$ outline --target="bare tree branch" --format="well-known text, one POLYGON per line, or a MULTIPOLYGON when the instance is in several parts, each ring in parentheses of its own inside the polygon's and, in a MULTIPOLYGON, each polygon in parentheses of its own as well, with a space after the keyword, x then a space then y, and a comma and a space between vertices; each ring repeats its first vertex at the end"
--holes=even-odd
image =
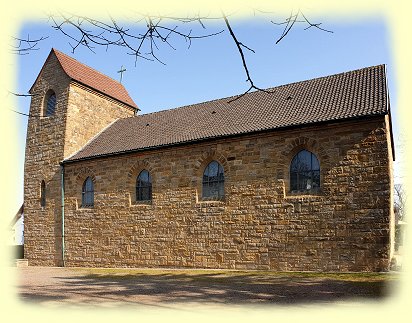
POLYGON ((281 36, 276 42, 277 45, 289 32, 292 28, 295 23, 296 23, 298 15, 299 15, 299 9, 298 12, 295 14, 293 14, 293 10, 290 14, 289 18, 286 19, 286 25, 284 30, 281 36))
POLYGON ((310 25, 303 30, 308 30, 309 28, 314 27, 318 29, 327 32, 332 33, 334 32, 320 27, 321 23, 311 23, 299 8, 295 14, 293 10, 292 10, 288 18, 286 18, 284 22, 278 23, 271 21, 273 24, 277 25, 281 25, 285 24, 286 25, 284 30, 282 34, 278 40, 276 42, 277 45, 290 31, 295 24, 296 23, 308 23, 306 24, 310 25), (299 15, 303 16, 303 20, 298 20, 299 15))
POLYGON ((76 43, 70 44, 73 53, 79 46, 83 46, 94 52, 94 46, 105 46, 106 50, 110 46, 118 46, 128 49, 128 54, 135 56, 135 64, 138 58, 142 58, 151 61, 155 60, 163 64, 165 64, 157 55, 161 51, 160 44, 164 44, 174 50, 176 49, 171 40, 172 36, 176 36, 183 39, 188 43, 190 48, 192 40, 205 38, 217 35, 223 32, 223 30, 216 32, 200 35, 193 35, 191 29, 185 32, 181 26, 176 25, 169 27, 169 23, 178 22, 185 25, 193 22, 200 23, 203 29, 206 29, 205 25, 201 20, 209 18, 197 16, 190 18, 173 17, 156 15, 143 15, 139 22, 146 21, 146 30, 144 33, 133 31, 120 25, 113 17, 110 17, 111 24, 86 17, 71 15, 61 13, 58 15, 50 15, 50 20, 54 29, 59 31, 64 35, 76 43))
POLYGON ((248 93, 253 89, 260 90, 260 91, 269 92, 269 91, 260 88, 255 85, 250 75, 249 71, 244 54, 243 49, 241 48, 246 48, 254 53, 254 50, 253 50, 238 40, 225 14, 222 11, 222 15, 229 32, 231 36, 237 47, 237 48, 242 60, 243 67, 245 71, 247 77, 246 82, 250 82, 250 86, 248 90, 246 91, 241 95, 229 101, 229 103, 239 99, 248 93))
POLYGON ((314 27, 318 29, 326 32, 332 33, 334 32, 320 27, 318 27, 322 24, 321 23, 317 23, 315 24, 310 22, 302 12, 300 12, 303 17, 305 20, 309 25, 309 26, 305 28, 305 30, 310 29, 308 28, 314 27))
MULTIPOLYGON (((245 55, 245 50, 255 53, 253 49, 238 39, 228 19, 233 15, 222 12, 222 16, 215 16, 195 14, 191 16, 177 16, 146 13, 137 13, 130 24, 124 25, 109 15, 109 22, 68 13, 49 14, 48 20, 52 28, 68 38, 73 54, 79 47, 84 47, 94 53, 97 47, 104 47, 107 51, 109 47, 120 47, 125 49, 127 54, 135 57, 135 66, 140 58, 150 61, 156 61, 162 64, 166 65, 159 54, 165 47, 173 50, 177 48, 175 40, 184 40, 190 48, 193 41, 215 36, 223 33, 226 29, 200 34, 193 34, 192 25, 201 26, 202 30, 206 30, 206 21, 223 20, 227 30, 235 44, 241 59, 243 68, 246 74, 246 81, 250 86, 242 95, 238 96, 230 102, 238 99, 253 90, 257 90, 270 93, 270 91, 262 89, 256 86, 250 74, 245 55)), ((281 36, 277 39, 276 44, 285 38, 297 23, 303 23, 308 25, 305 30, 314 27, 323 31, 332 32, 321 27, 321 23, 313 23, 299 10, 292 10, 289 16, 281 23, 270 21, 276 25, 285 25, 281 36)), ((12 50, 16 53, 24 54, 37 49, 38 43, 49 37, 43 37, 36 39, 31 39, 28 35, 27 39, 13 38, 17 43, 12 50)), ((266 15, 275 13, 253 9, 254 14, 261 13, 266 15)))
POLYGON ((48 38, 48 36, 45 37, 43 36, 39 38, 34 39, 30 39, 30 34, 29 36, 28 34, 27 39, 12 37, 12 40, 17 43, 16 45, 12 45, 12 53, 22 55, 26 55, 31 51, 40 49, 37 47, 40 42, 48 38))
POLYGON ((15 95, 13 96, 24 97, 33 97, 38 95, 40 94, 26 94, 16 93, 9 91, 8 90, 9 94, 15 95))
POLYGON ((402 184, 395 184, 394 187, 394 202, 395 212, 397 215, 399 220, 404 220, 405 218, 406 213, 405 209, 407 197, 404 187, 402 184))
POLYGON ((15 113, 21 115, 33 118, 40 118, 43 116, 38 115, 28 114, 21 112, 18 111, 13 109, 9 108, 10 111, 15 113))

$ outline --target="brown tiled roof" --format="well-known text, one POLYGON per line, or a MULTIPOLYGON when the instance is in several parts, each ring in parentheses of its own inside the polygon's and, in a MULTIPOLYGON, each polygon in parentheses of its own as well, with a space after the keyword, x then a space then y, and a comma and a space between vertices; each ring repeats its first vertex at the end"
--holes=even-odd
POLYGON ((138 108, 122 84, 107 76, 79 62, 73 58, 53 48, 50 52, 54 52, 63 69, 68 76, 72 79, 108 96, 113 98, 134 108, 138 108))
POLYGON ((153 148, 213 138, 287 127, 305 125, 328 121, 333 121, 377 115, 388 114, 385 68, 384 64, 358 70, 285 85, 269 89, 270 93, 258 91, 247 94, 229 103, 234 97, 226 98, 148 114, 118 120, 93 139, 82 149, 68 159, 68 161, 153 148))

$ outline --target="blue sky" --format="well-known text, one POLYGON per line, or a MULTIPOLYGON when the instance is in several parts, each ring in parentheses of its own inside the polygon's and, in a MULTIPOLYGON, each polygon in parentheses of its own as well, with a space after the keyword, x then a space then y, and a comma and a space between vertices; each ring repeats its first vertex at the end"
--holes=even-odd
MULTIPOLYGON (((51 48, 54 47, 87 65, 115 79, 119 79, 118 71, 123 64, 127 70, 123 76, 123 83, 143 114, 147 113, 229 96, 242 93, 249 87, 239 54, 227 31, 214 37, 192 41, 190 49, 182 39, 172 41, 176 50, 165 47, 157 55, 168 65, 138 59, 136 64, 133 56, 127 55, 125 50, 114 49, 97 49, 95 54, 84 48, 78 48, 73 55, 66 38, 45 24, 28 23, 23 25, 20 31, 20 37, 48 35, 48 39, 39 44, 38 49, 27 55, 18 56, 18 81, 13 92, 27 93, 37 76, 51 48)), ((329 33, 314 29, 304 30, 306 25, 298 25, 278 44, 274 44, 282 33, 284 27, 274 25, 269 21, 275 17, 264 16, 233 21, 232 26, 239 40, 256 51, 255 53, 245 52, 247 61, 252 78, 257 86, 265 88, 380 64, 387 64, 388 80, 393 118, 395 139, 399 138, 396 97, 396 77, 391 42, 391 26, 380 16, 363 17, 357 20, 338 21, 326 16, 313 18, 313 22, 322 22, 322 27, 334 32, 329 33)), ((27 117, 16 115, 19 121, 19 133, 21 188, 23 188, 23 171, 25 138, 27 117)), ((225 29, 223 22, 214 23, 208 22, 206 31, 195 25, 192 33, 216 32, 225 29)), ((15 109, 28 114, 29 98, 20 98, 15 109)), ((401 180, 397 165, 395 182, 401 180)), ((306 12, 307 17, 311 18, 310 12, 306 12)), ((283 17, 278 17, 276 21, 281 21, 283 17)), ((21 202, 23 197, 21 189, 21 202)))

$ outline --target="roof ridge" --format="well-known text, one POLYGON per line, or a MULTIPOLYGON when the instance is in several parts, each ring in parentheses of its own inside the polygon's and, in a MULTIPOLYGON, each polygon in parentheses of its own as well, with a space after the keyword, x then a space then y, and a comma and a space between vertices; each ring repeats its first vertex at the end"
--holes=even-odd
POLYGON ((385 69, 386 64, 377 64, 379 65, 368 66, 370 67, 358 68, 358 69, 341 72, 334 74, 323 76, 316 77, 304 80, 287 83, 277 86, 270 88, 265 89, 265 90, 269 90, 283 87, 288 86, 295 84, 298 84, 306 82, 329 78, 334 77, 336 77, 340 75, 349 74, 361 71, 375 68, 380 67, 384 67, 385 69))
POLYGON ((113 78, 103 73, 56 49, 52 48, 48 57, 48 60, 51 54, 55 56, 63 71, 70 79, 97 91, 130 107, 140 110, 131 97, 124 85, 113 78))
MULTIPOLYGON (((203 104, 211 103, 217 101, 231 100, 233 98, 240 97, 238 96, 246 97, 250 95, 258 92, 262 90, 255 90, 242 95, 243 94, 238 94, 226 97, 208 100, 199 102, 177 107, 141 114, 133 117, 138 117, 147 116, 160 113, 171 111, 175 111, 180 109, 187 108, 198 105, 203 104)), ((316 77, 309 79, 298 81, 287 83, 273 87, 266 88, 262 91, 268 91, 278 89, 296 84, 299 84, 312 81, 334 77, 341 75, 348 74, 379 67, 383 67, 386 68, 386 64, 380 64, 372 66, 342 72, 334 74, 324 76, 316 77)), ((267 93, 269 92, 264 92, 267 93)))
MULTIPOLYGON (((52 48, 52 52, 53 50, 54 52, 62 55, 69 59, 73 60, 82 65, 90 69, 106 78, 108 78, 122 86, 124 88, 125 88, 123 84, 109 76, 88 65, 84 63, 83 63, 76 59, 66 54, 65 53, 54 48, 52 48)), ((63 69, 65 68, 62 65, 63 69)))

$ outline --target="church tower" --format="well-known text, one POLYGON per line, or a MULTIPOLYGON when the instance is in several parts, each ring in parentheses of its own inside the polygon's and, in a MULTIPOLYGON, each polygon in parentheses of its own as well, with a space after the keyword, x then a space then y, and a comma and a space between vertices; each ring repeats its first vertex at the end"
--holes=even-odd
POLYGON ((133 117, 139 109, 130 97, 123 85, 91 68, 52 48, 38 76, 29 92, 32 96, 28 123, 25 158, 24 195, 25 221, 25 257, 31 265, 64 266, 62 259, 63 246, 62 241, 64 226, 62 222, 62 193, 63 187, 61 163, 64 159, 81 149, 86 143, 110 124, 119 118, 133 117))

